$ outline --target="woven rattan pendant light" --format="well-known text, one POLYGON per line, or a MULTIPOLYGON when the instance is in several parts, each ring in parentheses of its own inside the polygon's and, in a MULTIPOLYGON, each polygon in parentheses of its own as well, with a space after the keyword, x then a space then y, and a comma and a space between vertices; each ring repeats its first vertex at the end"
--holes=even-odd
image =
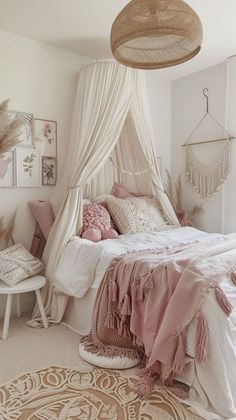
POLYGON ((122 64, 131 67, 145 69, 154 69, 168 67, 180 64, 193 58, 201 50, 202 36, 202 27, 201 22, 198 16, 192 8, 182 0, 131 0, 119 14, 112 25, 111 36, 111 50, 116 60, 122 64))

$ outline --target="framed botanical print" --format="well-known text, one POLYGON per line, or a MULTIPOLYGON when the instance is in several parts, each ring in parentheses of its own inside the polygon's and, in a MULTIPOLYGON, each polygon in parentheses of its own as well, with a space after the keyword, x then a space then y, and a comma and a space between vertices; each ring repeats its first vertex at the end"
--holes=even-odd
POLYGON ((42 156, 51 157, 57 158, 57 122, 55 121, 46 120, 38 119, 34 119, 35 145, 36 149, 40 150, 42 156))
POLYGON ((42 185, 52 186, 56 185, 57 179, 57 159, 43 156, 42 159, 42 185))
POLYGON ((33 115, 34 114, 15 111, 9 111, 12 116, 17 118, 21 120, 22 124, 19 138, 20 142, 20 144, 16 147, 33 147, 34 145, 33 121, 34 120, 33 115))
POLYGON ((13 150, 5 153, 3 157, 0 158, 0 187, 11 187, 15 186, 15 151, 13 150))
POLYGON ((41 173, 40 152, 35 149, 30 149, 16 148, 16 185, 19 187, 39 187, 41 183, 41 179, 40 174, 41 173))

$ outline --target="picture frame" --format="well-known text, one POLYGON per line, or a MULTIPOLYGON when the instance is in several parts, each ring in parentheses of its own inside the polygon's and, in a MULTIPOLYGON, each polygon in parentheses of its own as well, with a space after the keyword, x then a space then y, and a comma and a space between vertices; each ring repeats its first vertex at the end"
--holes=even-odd
POLYGON ((55 186, 57 181, 57 174, 58 170, 57 165, 57 159, 55 158, 50 157, 42 156, 42 185, 47 186, 55 186))
POLYGON ((55 121, 40 119, 35 117, 34 122, 34 144, 36 149, 40 150, 42 156, 56 158, 57 156, 57 122, 55 121))
POLYGON ((23 124, 22 125, 20 134, 19 138, 20 142, 17 146, 18 147, 34 147, 34 118, 33 114, 24 112, 14 111, 9 111, 9 112, 13 117, 21 120, 23 124))
POLYGON ((41 176, 40 178, 41 168, 40 151, 33 148, 29 149, 30 148, 16 148, 16 187, 41 187, 41 176))
POLYGON ((0 188, 6 188, 13 187, 16 185, 15 168, 15 150, 11 150, 11 151, 6 152, 3 157, 0 158, 0 188))

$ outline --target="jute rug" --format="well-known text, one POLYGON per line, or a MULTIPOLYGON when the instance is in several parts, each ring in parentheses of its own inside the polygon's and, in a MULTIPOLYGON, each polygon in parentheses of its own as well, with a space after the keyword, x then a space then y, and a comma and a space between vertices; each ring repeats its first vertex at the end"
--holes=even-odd
POLYGON ((137 396, 136 392, 138 380, 130 376, 128 371, 105 370, 92 367, 88 368, 84 366, 78 371, 72 369, 53 367, 23 375, 0 388, 0 420, 7 420, 81 420, 102 420, 106 419, 115 420, 195 420, 200 418, 190 412, 182 405, 168 392, 159 386, 155 387, 149 400, 140 400, 137 396))

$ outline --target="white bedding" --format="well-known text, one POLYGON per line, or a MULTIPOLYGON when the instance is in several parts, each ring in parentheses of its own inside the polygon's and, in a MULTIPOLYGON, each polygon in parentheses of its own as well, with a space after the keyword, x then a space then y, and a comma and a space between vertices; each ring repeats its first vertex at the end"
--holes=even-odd
MULTIPOLYGON (((213 289, 202 306, 202 310, 207 320, 209 333, 208 354, 208 359, 203 365, 196 363, 194 359, 195 351, 195 321, 191 323, 188 329, 187 340, 187 352, 190 357, 190 361, 184 375, 178 378, 190 386, 190 396, 188 402, 191 407, 206 420, 216 419, 221 420, 225 419, 236 420, 236 310, 228 318, 216 302, 213 289)), ((183 228, 177 228, 156 233, 146 233, 120 236, 118 240, 107 240, 94 244, 89 241, 74 237, 67 245, 61 258, 57 271, 55 284, 56 288, 71 296, 75 296, 81 299, 74 299, 73 303, 85 301, 91 292, 97 289, 110 262, 115 256, 123 254, 129 251, 149 249, 198 241, 203 241, 219 237, 219 234, 207 234, 193 228, 187 227, 183 228)), ((236 288, 230 280, 225 277, 221 286, 236 309, 236 288)), ((83 316, 91 319, 93 304, 85 307, 83 316)), ((95 293, 91 301, 95 301, 95 293)))
POLYGON ((113 258, 131 251, 136 251, 148 249, 157 249, 166 246, 173 246, 198 241, 203 241, 210 238, 217 238, 220 234, 208 234, 191 227, 177 228, 166 226, 166 229, 159 232, 139 233, 128 235, 121 235, 116 239, 109 239, 94 243, 88 240, 76 237, 73 237, 64 250, 57 269, 54 284, 57 289, 68 295, 80 298, 88 291, 90 287, 97 289, 102 279, 109 264, 113 258))

